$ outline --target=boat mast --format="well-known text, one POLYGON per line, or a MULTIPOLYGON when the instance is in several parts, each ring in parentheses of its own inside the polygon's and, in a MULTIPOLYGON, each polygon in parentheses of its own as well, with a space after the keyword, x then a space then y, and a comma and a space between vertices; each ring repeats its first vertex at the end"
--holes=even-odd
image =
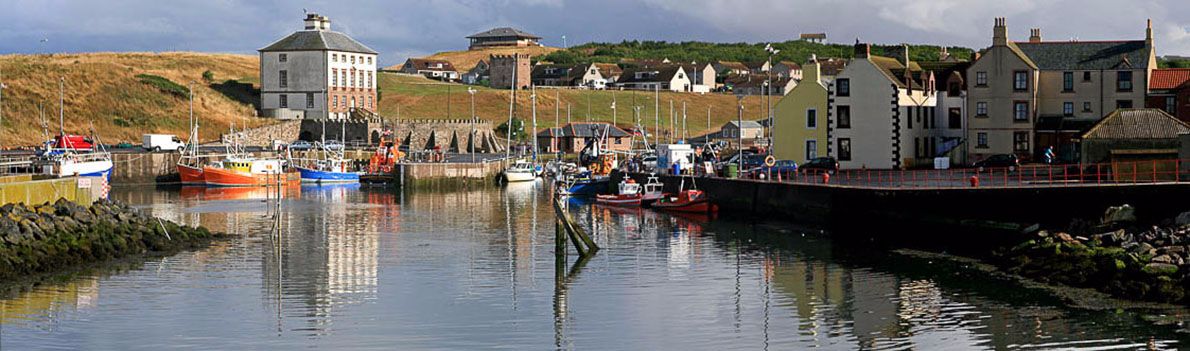
POLYGON ((510 157, 512 128, 513 112, 516 95, 517 76, 516 75, 519 65, 518 67, 519 54, 514 53, 514 58, 510 86, 509 118, 507 123, 506 150, 506 159, 510 157))
POLYGON ((532 131, 533 145, 532 160, 536 161, 537 159, 538 143, 536 135, 537 123, 537 97, 535 88, 535 84, 532 88, 531 98, 532 108, 532 131))

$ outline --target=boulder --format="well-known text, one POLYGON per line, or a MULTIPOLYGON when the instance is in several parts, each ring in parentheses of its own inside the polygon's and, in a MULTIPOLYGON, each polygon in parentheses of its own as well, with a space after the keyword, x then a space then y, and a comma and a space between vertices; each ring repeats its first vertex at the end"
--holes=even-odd
POLYGON ((1146 273, 1157 275, 1171 275, 1177 272, 1179 268, 1175 265, 1166 263, 1150 263, 1141 268, 1146 273))
POLYGON ((1175 264, 1175 259, 1169 255, 1161 255, 1154 257, 1151 261, 1151 262, 1156 263, 1175 264))
POLYGON ((1190 225, 1190 211, 1187 211, 1182 213, 1175 217, 1174 223, 1178 226, 1185 226, 1190 225))
POLYGON ((1136 221, 1135 210, 1132 206, 1125 204, 1120 206, 1113 206, 1108 208, 1105 212, 1103 218, 1102 223, 1107 224, 1131 223, 1136 221))

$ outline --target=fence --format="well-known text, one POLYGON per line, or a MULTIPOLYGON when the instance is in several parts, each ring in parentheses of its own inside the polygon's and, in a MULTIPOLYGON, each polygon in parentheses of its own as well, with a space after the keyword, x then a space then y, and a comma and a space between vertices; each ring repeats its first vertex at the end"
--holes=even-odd
POLYGON ((828 171, 824 170, 804 170, 780 172, 763 168, 752 169, 743 177, 763 181, 875 188, 948 188, 1068 186, 1136 184, 1180 182, 1190 181, 1189 160, 1166 159, 1158 160, 1120 161, 1105 163, 1057 165, 1029 165, 1006 167, 949 169, 941 170, 873 170, 863 169, 828 171))

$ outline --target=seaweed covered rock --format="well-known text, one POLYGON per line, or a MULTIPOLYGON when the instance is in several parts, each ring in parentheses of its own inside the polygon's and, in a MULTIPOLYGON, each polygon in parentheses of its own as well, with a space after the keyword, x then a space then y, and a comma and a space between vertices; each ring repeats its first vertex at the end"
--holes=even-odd
POLYGON ((88 207, 60 198, 57 202, 31 206, 20 204, 8 204, 0 207, 0 281, 66 267, 148 252, 174 252, 189 248, 199 247, 220 236, 200 227, 188 227, 146 215, 124 204, 106 200, 96 202, 88 207))

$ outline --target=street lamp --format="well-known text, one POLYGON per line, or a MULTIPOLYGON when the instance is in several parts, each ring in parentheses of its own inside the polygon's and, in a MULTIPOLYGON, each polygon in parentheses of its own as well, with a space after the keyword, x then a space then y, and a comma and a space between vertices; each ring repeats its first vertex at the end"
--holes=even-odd
POLYGON ((743 152, 742 121, 742 117, 744 109, 743 102, 745 95, 741 93, 736 94, 738 108, 737 121, 737 128, 736 132, 737 136, 737 148, 738 152, 737 161, 737 170, 736 177, 738 178, 743 170, 743 152))
POLYGON ((768 63, 767 78, 765 84, 765 96, 767 128, 767 136, 768 142, 766 146, 767 154, 771 155, 773 144, 773 129, 774 125, 771 101, 772 63, 772 57, 781 51, 773 48, 771 44, 766 44, 765 50, 768 54, 768 63))

